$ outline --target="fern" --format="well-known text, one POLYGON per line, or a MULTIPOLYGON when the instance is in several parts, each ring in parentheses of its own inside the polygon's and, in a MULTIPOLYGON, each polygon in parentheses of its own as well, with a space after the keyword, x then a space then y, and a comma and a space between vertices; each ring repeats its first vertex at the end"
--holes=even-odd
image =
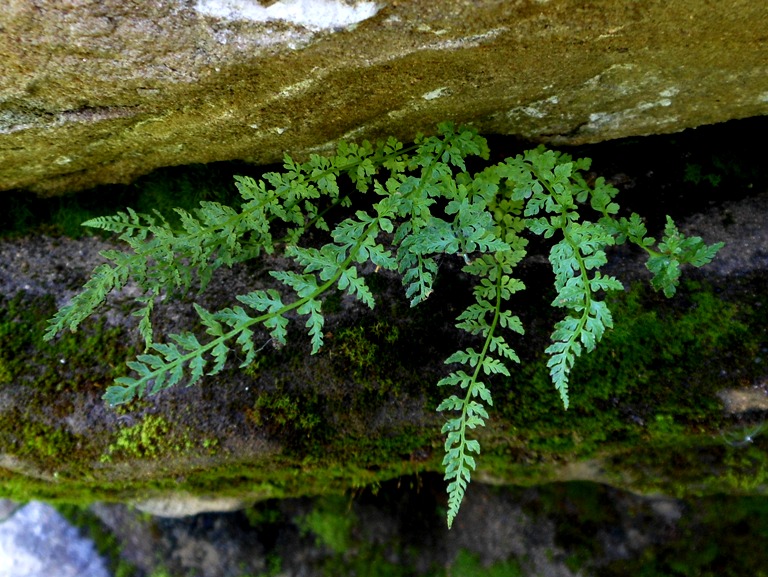
POLYGON ((450 527, 457 514, 473 470, 476 466, 474 456, 480 453, 480 445, 477 439, 468 439, 468 431, 484 426, 489 416, 484 405, 492 406, 492 397, 488 386, 479 378, 499 374, 511 376, 504 360, 519 362, 516 353, 497 332, 498 327, 510 329, 522 334, 522 325, 517 317, 502 309, 502 303, 513 293, 522 288, 522 284, 509 276, 514 255, 506 251, 491 255, 485 255, 464 267, 465 272, 482 278, 482 282, 474 288, 475 302, 459 315, 457 327, 475 335, 483 336, 483 345, 480 351, 470 348, 453 353, 445 362, 462 364, 469 369, 469 374, 462 369, 456 370, 438 382, 438 386, 459 386, 459 394, 452 394, 438 406, 438 411, 452 411, 459 414, 447 420, 440 431, 446 435, 444 460, 445 478, 448 482, 448 526, 450 527))
POLYGON ((302 164, 286 155, 282 172, 267 173, 262 179, 235 177, 242 204, 238 208, 205 201, 193 212, 177 210, 179 225, 173 226, 160 214, 139 214, 132 210, 89 220, 84 225, 116 233, 129 250, 102 252, 107 263, 98 266, 79 294, 50 320, 45 338, 50 339, 63 329, 73 330, 104 303, 109 294, 134 283, 139 289, 134 313, 147 350, 128 364, 131 374, 116 379, 103 398, 113 406, 183 383, 189 385, 223 370, 233 349, 239 350, 242 368, 252 363, 259 352, 254 344, 266 335, 276 347, 286 344, 289 319, 302 317, 314 355, 323 347, 323 297, 333 286, 372 308, 377 304, 361 271, 371 268, 398 271, 412 307, 431 297, 441 258, 459 258, 465 274, 474 279, 473 302, 458 316, 456 325, 473 342, 445 360, 455 368, 437 384, 451 390, 436 409, 444 414, 445 456, 443 460, 448 494, 448 526, 453 524, 476 466, 480 448, 479 431, 489 419, 494 379, 509 377, 511 364, 520 361, 507 339, 511 333, 524 334, 520 320, 506 307, 510 297, 525 286, 514 275, 516 265, 525 257, 529 235, 538 235, 551 242, 549 258, 554 273, 555 307, 564 309, 564 317, 555 324, 547 352, 551 379, 566 409, 569 403, 569 375, 579 355, 594 349, 614 323, 603 294, 623 288, 619 280, 602 272, 610 246, 630 241, 647 253, 652 286, 669 297, 675 293, 682 265, 702 266, 712 260, 722 243, 708 246, 698 237, 685 237, 668 218, 660 243, 648 235, 640 215, 618 216, 617 190, 600 178, 588 185, 582 174, 591 163, 540 147, 471 174, 467 167, 467 157, 489 158, 487 143, 474 130, 441 124, 437 136, 420 137, 408 148, 393 138, 377 144, 340 143, 334 157, 313 156, 302 164), (182 332, 155 343, 151 316, 161 297, 205 289, 217 269, 258 257, 282 251, 296 266, 270 272, 282 289, 258 289, 237 297, 237 304, 214 312, 193 303, 205 335, 182 332), (331 229, 325 218, 329 211, 341 211, 354 206, 352 196, 372 192, 375 197, 331 229), (305 233, 313 228, 328 232, 330 241, 319 247, 305 242, 305 233), (339 179, 349 179, 355 192, 343 195, 339 179))

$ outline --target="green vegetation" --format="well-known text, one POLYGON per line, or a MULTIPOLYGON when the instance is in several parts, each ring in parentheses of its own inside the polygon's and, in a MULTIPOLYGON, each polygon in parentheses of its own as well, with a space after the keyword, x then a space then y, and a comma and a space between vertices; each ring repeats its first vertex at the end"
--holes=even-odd
POLYGON ((465 550, 460 550, 453 565, 448 567, 446 571, 446 577, 474 577, 482 575, 484 577, 523 577, 524 573, 519 564, 514 560, 503 561, 495 563, 489 566, 484 566, 480 561, 478 556, 470 553, 465 550))
MULTIPOLYGON (((723 385, 707 376, 717 367, 718 371, 746 370, 742 360, 756 358, 762 336, 750 329, 752 311, 743 305, 739 308, 698 283, 685 283, 677 302, 671 303, 639 285, 629 291, 612 295, 607 299, 614 316, 615 328, 604 336, 604 346, 580 360, 573 370, 571 396, 574 410, 566 414, 556 411, 556 402, 547 402, 548 376, 541 363, 528 363, 513 377, 509 399, 498 409, 513 422, 545 421, 553 430, 583 428, 578 424, 584 420, 583 434, 592 434, 596 442, 603 443, 607 436, 619 435, 622 439, 633 423, 619 413, 616 401, 620 399, 624 411, 630 408, 635 412, 636 422, 644 421, 655 430, 660 430, 666 419, 674 418, 693 425, 705 423, 710 427, 722 419, 722 407, 715 394, 723 385)), ((536 443, 548 442, 553 437, 539 433, 530 441, 536 443)))
MULTIPOLYGON (((452 255, 463 261, 462 271, 474 279, 473 302, 458 316, 457 327, 479 340, 480 350, 470 346, 450 355, 445 363, 463 366, 437 382, 453 390, 436 409, 451 414, 443 426, 449 528, 458 512, 481 448, 475 430, 485 425, 493 397, 484 379, 497 375, 510 376, 508 364, 520 360, 505 338, 510 332, 523 333, 522 321, 506 308, 506 301, 525 285, 511 275, 525 255, 530 233, 551 241, 550 260, 555 277, 554 307, 565 309, 565 317, 556 322, 547 352, 549 375, 566 409, 569 405, 569 380, 576 357, 595 348, 614 319, 602 295, 623 288, 617 279, 598 270, 607 262, 606 247, 628 241, 647 252, 652 287, 670 297, 677 291, 681 265, 702 266, 711 260, 721 245, 706 246, 699 237, 685 238, 668 216, 661 242, 649 237, 640 215, 618 217, 617 190, 599 177, 590 185, 583 175, 591 161, 537 148, 471 174, 465 162, 469 157, 489 158, 487 142, 473 131, 442 124, 439 136, 419 137, 410 149, 393 139, 375 145, 341 143, 334 158, 315 156, 302 165, 286 156, 283 173, 267 173, 260 182, 248 177, 235 178, 243 203, 238 210, 218 202, 202 201, 194 212, 176 208, 177 226, 158 211, 145 215, 130 209, 115 216, 90 219, 85 225, 119 234, 133 252, 103 251, 109 263, 98 266, 82 291, 53 317, 44 338, 51 339, 64 328, 74 330, 98 308, 108 294, 132 280, 144 290, 135 313, 147 350, 127 365, 137 375, 118 377, 104 396, 113 406, 155 393, 185 380, 189 384, 223 371, 234 346, 240 350, 246 368, 256 359, 255 330, 266 329, 276 347, 286 346, 289 320, 294 313, 305 317, 313 355, 324 346, 323 296, 335 287, 373 309, 376 300, 362 273, 365 267, 399 272, 412 307, 431 296, 440 258, 452 255), (284 290, 258 290, 236 297, 240 304, 213 313, 193 303, 207 336, 203 343, 191 332, 168 335, 169 343, 155 343, 151 314, 161 294, 205 288, 217 269, 280 250, 295 262, 296 270, 271 271, 284 290), (338 178, 347 175, 358 194, 374 194, 355 203, 340 188, 338 178), (318 249, 310 242, 315 232, 331 237, 318 249), (351 205, 356 212, 335 222, 329 218, 351 205)), ((347 352, 364 364, 372 349, 359 346, 347 352)))
POLYGON ((323 499, 308 513, 298 520, 298 524, 303 533, 311 532, 316 536, 318 543, 329 548, 334 553, 343 553, 350 547, 351 539, 351 531, 355 521, 354 515, 350 508, 350 501, 342 497, 329 496, 323 499))
MULTIPOLYGON (((568 556, 568 566, 601 575, 759 575, 768 562, 760 550, 742 554, 746 545, 765 538, 765 493, 768 488, 768 437, 763 430, 749 443, 743 439, 758 427, 765 414, 726 415, 715 393, 724 387, 749 387, 765 376, 767 334, 764 305, 768 298, 764 276, 682 283, 671 301, 638 283, 604 297, 615 323, 592 354, 582 356, 571 371, 569 386, 570 409, 565 413, 552 387, 543 344, 556 317, 550 303, 555 297, 537 277, 514 299, 527 333, 514 344, 522 362, 509 376, 493 375, 487 379, 495 404, 488 427, 475 430, 484 452, 477 463, 479 476, 494 483, 536 485, 535 492, 557 492, 548 511, 560 513, 557 542, 568 556), (685 514, 664 537, 638 556, 596 569, 588 561, 600 556, 599 543, 590 537, 596 524, 616 524, 610 501, 595 494, 611 489, 592 483, 555 483, 571 465, 592 467, 601 482, 639 492, 663 493, 687 499, 685 514)), ((350 317, 342 305, 350 299, 336 289, 323 299, 323 314, 342 313, 329 321, 322 352, 309 360, 301 349, 306 343, 292 335, 285 348, 257 356, 246 370, 259 392, 239 405, 245 420, 285 450, 278 456, 233 462, 224 447, 198 468, 201 439, 214 438, 209 430, 187 429, 186 406, 149 399, 122 405, 116 414, 126 415, 111 427, 109 414, 90 421, 98 427, 82 432, 66 424, 83 405, 100 412, 98 397, 115 376, 124 375, 124 359, 133 357, 132 339, 97 320, 81 325, 79 334, 42 344, 39 340, 54 309, 53 299, 24 293, 2 300, 2 361, 12 376, 0 388, 11 399, 0 417, 0 450, 31 469, 44 468, 41 478, 4 468, 0 473, 3 497, 73 503, 140 499, 149 494, 183 491, 258 499, 346 493, 344 513, 353 515, 363 487, 385 487, 394 476, 427 499, 441 491, 400 475, 417 473, 422 480, 440 468, 439 426, 402 428, 414 416, 392 403, 401 397, 428 414, 441 400, 429 358, 443 359, 453 351, 443 349, 458 338, 434 312, 456 315, 466 303, 467 281, 448 257, 442 261, 435 293, 442 297, 409 311, 405 301, 389 307, 391 295, 381 290, 383 274, 365 277, 378 305, 374 312, 350 317), (109 462, 100 463, 123 430, 135 428, 146 414, 162 416, 171 426, 171 439, 152 438, 160 457, 145 458, 139 453, 114 452, 109 462), (401 417, 392 431, 348 432, 363 414, 401 417), (93 350, 109 352, 113 359, 102 366, 93 350), (342 416, 333 405, 349 401, 353 410, 342 416)), ((327 575, 414 576, 414 565, 391 562, 408 556, 399 547, 416 547, 412 537, 365 543, 370 534, 352 524, 348 550, 338 554, 326 548, 320 564, 327 575)), ((476 555, 463 550, 451 564, 444 560, 422 575, 440 577, 460 574, 463 566, 481 576, 515 560, 485 566, 476 555)), ((253 524, 286 524, 290 503, 260 502, 253 524)), ((233 372, 206 379, 205 388, 231 396, 233 372)), ((626 160, 659 169, 643 154, 624 149, 626 160)), ((265 575, 279 575, 280 557, 272 553, 265 575)), ((674 197, 645 194, 650 204, 674 197)), ((636 504, 629 513, 640 521, 646 517, 636 504)), ((732 193, 732 181, 725 177, 719 189, 732 193)), ((130 566, 120 565, 116 574, 130 576, 130 566)), ((438 501, 438 515, 445 516, 445 501, 438 501)), ((56 232, 59 226, 44 225, 37 230, 56 232)), ((165 207, 183 204, 181 199, 164 202, 165 207)), ((441 531, 434 522, 427 535, 441 531)), ((95 217, 98 211, 71 219, 95 217)))
POLYGON ((248 413, 249 420, 259 427, 263 427, 275 433, 280 433, 288 440, 291 447, 306 449, 310 439, 318 440, 324 436, 321 427, 323 423, 320 414, 322 414, 319 397, 310 393, 289 393, 280 389, 272 393, 263 393, 259 395, 252 408, 248 413))
POLYGON ((94 543, 96 549, 101 556, 105 558, 111 573, 115 577, 134 577, 137 573, 136 567, 122 558, 120 554, 121 548, 118 540, 114 533, 107 529, 93 512, 84 507, 66 504, 59 504, 56 508, 61 515, 87 535, 94 543))
POLYGON ((156 459, 164 453, 169 451, 176 452, 189 451, 194 445, 191 439, 182 437, 180 441, 174 443, 174 428, 164 417, 156 415, 148 415, 140 423, 119 429, 114 441, 109 445, 108 453, 102 456, 102 461, 110 460, 115 455, 144 459, 156 459))
MULTIPOLYGON (((414 541, 399 533, 374 534, 358 516, 349 497, 325 496, 314 501, 309 512, 297 516, 293 520, 302 535, 311 534, 324 553, 318 567, 323 575, 330 577, 346 575, 363 575, 371 577, 471 577, 482 575, 492 577, 521 577, 525 574, 515 558, 491 563, 482 563, 479 556, 460 548, 453 559, 431 564, 429 568, 416 569, 413 562, 420 554, 419 548, 430 541, 426 539, 414 541)), ((425 522, 425 527, 433 527, 439 520, 434 518, 434 511, 428 520, 420 519, 416 523, 425 522)), ((413 523, 416 516, 411 512, 405 516, 413 523)), ((425 556, 429 557, 429 545, 425 556)))
POLYGON ((338 372, 352 378, 361 388, 361 400, 365 401, 369 395, 382 395, 388 392, 399 392, 400 384, 391 376, 396 364, 393 360, 398 360, 397 353, 398 349, 410 344, 401 340, 400 329, 380 318, 371 323, 360 324, 350 327, 345 327, 335 332, 326 344, 338 372))
POLYGON ((568 563, 572 571, 602 577, 623 577, 627 575, 641 575, 645 577, 735 577, 745 575, 764 575, 768 556, 764 549, 751 548, 748 555, 742 553, 754 539, 762 540, 768 535, 768 504, 764 497, 736 497, 724 495, 715 495, 674 503, 666 520, 655 510, 653 498, 648 502, 625 497, 614 489, 596 483, 572 482, 536 487, 536 498, 521 499, 528 502, 526 512, 534 519, 543 517, 556 526, 556 544, 569 555, 568 563), (647 539, 646 545, 623 558, 617 558, 610 541, 596 535, 611 533, 626 523, 626 515, 632 517, 631 528, 647 539), (614 559, 595 565, 595 559, 614 559))
POLYGON ((723 150, 701 154, 692 161, 685 164, 683 175, 683 181, 695 186, 704 185, 709 187, 716 188, 722 185, 731 187, 750 188, 765 181, 764 171, 760 169, 760 165, 754 151, 737 149, 738 150, 723 150))
POLYGON ((10 299, 0 299, 0 384, 26 384, 42 391, 58 391, 65 386, 70 390, 102 380, 107 384, 120 374, 126 359, 135 354, 126 344, 127 338, 124 330, 117 327, 109 327, 104 320, 90 320, 82 326, 80 338, 68 334, 44 348, 38 346, 45 331, 46 319, 56 309, 52 295, 42 297, 20 292, 10 299), (94 350, 99 351, 99 360, 93 359, 94 350), (91 367, 91 371, 84 371, 83 367, 91 367))
MULTIPOLYGON (((681 502, 639 498, 596 483, 574 482, 542 485, 529 489, 514 486, 491 489, 507 502, 519 504, 530 528, 541 524, 551 527, 557 557, 574 573, 611 577, 631 575, 682 577, 764 575, 767 557, 765 550, 754 547, 747 556, 743 554, 745 544, 768 537, 768 506, 763 498, 718 495, 681 502), (623 555, 616 555, 616 538, 631 549, 623 555), (637 535, 633 538, 621 533, 628 529, 637 535)), ((267 545, 265 569, 254 574, 241 569, 239 577, 275 577, 283 566, 285 572, 296 572, 297 564, 310 572, 331 577, 362 575, 373 577, 519 577, 532 573, 534 559, 509 552, 524 549, 497 542, 495 552, 477 541, 445 554, 434 542, 442 543, 445 536, 438 513, 424 506, 425 496, 413 497, 425 508, 414 511, 410 505, 399 509, 394 504, 410 498, 389 482, 377 498, 365 497, 363 506, 353 497, 330 496, 279 503, 262 503, 245 512, 251 526, 242 530, 258 536, 262 542, 284 542, 290 536, 290 550, 295 556, 282 562, 280 544, 267 545), (295 555, 297 547, 312 554, 295 555)), ((93 538, 100 553, 107 557, 114 574, 123 577, 135 574, 133 567, 120 557, 120 544, 86 508, 66 506, 58 509, 93 538)), ((147 532, 162 540, 163 529, 157 527, 158 521, 146 518, 147 532)), ((159 558, 155 574, 181 576, 189 573, 169 570, 159 558)))

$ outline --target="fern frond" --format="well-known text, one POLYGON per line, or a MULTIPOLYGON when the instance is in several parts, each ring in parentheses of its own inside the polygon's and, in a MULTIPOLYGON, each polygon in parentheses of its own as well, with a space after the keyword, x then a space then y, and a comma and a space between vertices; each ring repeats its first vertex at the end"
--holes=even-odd
POLYGON ((145 214, 135 212, 132 208, 126 208, 127 212, 118 212, 114 215, 97 217, 87 220, 81 224, 85 226, 115 233, 122 233, 127 238, 136 238, 143 241, 151 232, 151 227, 156 223, 152 217, 145 214))
POLYGON ((120 377, 107 391, 104 398, 112 405, 124 403, 148 391, 153 394, 180 382, 185 372, 189 373, 188 385, 195 383, 203 376, 209 357, 213 357, 215 367, 207 374, 214 375, 223 369, 229 349, 228 342, 235 340, 245 355, 244 367, 254 360, 255 354, 253 343, 253 326, 260 324, 269 332, 273 341, 282 347, 287 341, 288 313, 294 310, 309 317, 306 324, 312 341, 312 352, 316 353, 322 345, 323 318, 318 297, 335 284, 372 307, 375 303, 372 295, 354 266, 355 256, 369 235, 379 229, 379 221, 375 217, 369 223, 347 257, 343 259, 344 249, 330 244, 325 251, 294 248, 291 253, 309 273, 316 272, 324 283, 319 286, 313 274, 273 271, 272 275, 296 292, 298 299, 287 304, 275 289, 257 290, 235 298, 260 315, 254 317, 238 306, 212 313, 196 305, 196 310, 208 334, 215 338, 204 344, 200 343, 194 335, 187 333, 169 335, 172 343, 154 343, 150 348, 156 352, 139 356, 127 366, 137 373, 137 377, 120 377), (230 328, 225 333, 222 325, 230 328))
POLYGON ((70 302, 59 310, 48 322, 47 328, 43 338, 47 341, 51 340, 61 331, 65 329, 73 331, 103 303, 110 292, 122 288, 128 280, 129 267, 114 266, 107 264, 103 264, 94 269, 91 277, 83 287, 82 291, 72 298, 70 302))
POLYGON ((439 404, 437 411, 459 412, 458 416, 449 419, 442 428, 442 433, 446 435, 444 465, 448 496, 448 507, 447 524, 451 527, 457 515, 476 464, 474 456, 480 453, 479 441, 468 438, 468 431, 484 426, 488 415, 483 403, 489 406, 493 404, 491 393, 486 384, 479 379, 481 373, 488 375, 498 374, 509 376, 509 370, 502 361, 491 356, 490 352, 496 352, 508 360, 517 360, 517 356, 501 335, 494 334, 504 313, 501 308, 505 296, 503 266, 490 255, 484 255, 482 264, 464 266, 465 271, 486 275, 483 279, 490 278, 495 282, 492 302, 476 296, 476 301, 460 314, 457 326, 474 334, 482 334, 484 338, 483 348, 478 351, 471 347, 454 353, 446 359, 446 363, 460 363, 473 370, 470 375, 463 370, 455 371, 439 381, 438 386, 457 386, 464 391, 463 396, 451 395, 439 404))
POLYGON ((654 275, 651 282, 654 289, 663 291, 666 297, 672 297, 675 293, 679 282, 681 266, 687 264, 699 267, 710 262, 724 244, 719 242, 708 247, 700 237, 687 237, 678 230, 671 218, 667 216, 664 235, 658 246, 658 252, 646 248, 650 255, 646 266, 654 275))
POLYGON ((411 253, 402 255, 398 254, 399 265, 398 266, 399 271, 403 274, 402 283, 406 288, 406 297, 410 299, 410 305, 413 307, 427 299, 433 292, 433 286, 438 270, 438 265, 434 258, 428 257, 411 253))

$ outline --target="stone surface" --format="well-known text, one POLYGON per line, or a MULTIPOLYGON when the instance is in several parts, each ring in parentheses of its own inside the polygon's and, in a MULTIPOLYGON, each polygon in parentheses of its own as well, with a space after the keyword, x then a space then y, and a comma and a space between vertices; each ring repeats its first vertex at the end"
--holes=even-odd
POLYGON ((156 516, 170 518, 179 518, 213 512, 223 513, 235 511, 246 508, 249 504, 239 499, 232 498, 204 497, 186 494, 181 491, 163 498, 150 499, 136 502, 132 504, 139 510, 156 516))
POLYGON ((109 577, 104 560, 97 553, 92 541, 79 535, 78 529, 69 524, 55 509, 43 503, 32 502, 19 509, 6 521, 0 523, 0 577, 109 577))
POLYGON ((768 396, 766 393, 766 382, 757 383, 750 388, 734 389, 725 389, 718 394, 723 402, 726 411, 730 413, 747 413, 751 411, 768 411, 768 396))
POLYGON ((761 526, 761 501, 742 501, 725 497, 683 500, 659 496, 644 497, 591 483, 558 484, 531 488, 486 486, 475 482, 458 523, 448 532, 440 512, 439 497, 443 482, 438 474, 383 484, 373 496, 368 490, 343 497, 275 501, 258 505, 246 513, 206 515, 183 519, 154 519, 121 505, 101 504, 90 507, 119 544, 122 558, 145 575, 162 568, 171 576, 238 577, 245 575, 278 575, 282 577, 447 575, 464 576, 507 575, 574 577, 634 575, 705 574, 695 568, 727 567, 731 575, 750 575, 765 562, 762 548, 749 547, 754 534, 744 532, 761 526))
POLYGON ((683 500, 659 496, 640 496, 596 484, 582 483, 559 484, 530 488, 485 486, 475 481, 458 523, 447 532, 436 497, 442 492, 442 480, 437 474, 382 484, 374 495, 367 491, 349 496, 314 499, 291 499, 263 503, 241 513, 199 515, 183 519, 154 518, 124 505, 99 503, 89 507, 88 529, 97 528, 102 543, 110 542, 114 572, 106 572, 89 539, 81 535, 48 506, 33 502, 19 512, 26 520, 0 525, 0 576, 5 577, 66 577, 69 566, 78 568, 82 577, 132 574, 141 577, 164 575, 171 577, 242 577, 246 575, 278 575, 282 577, 320 577, 326 575, 545 575, 549 577, 581 577, 638 574, 649 566, 656 568, 652 574, 671 574, 685 567, 694 575, 702 550, 710 551, 704 561, 708 567, 727 567, 732 575, 754 575, 764 565, 765 555, 760 548, 750 548, 755 530, 762 526, 760 501, 724 497, 683 500), (13 536, 14 548, 5 547, 13 536), (57 545, 52 558, 52 541, 57 545))
POLYGON ((8 499, 0 499, 0 524, 6 520, 14 514, 21 506, 20 504, 8 499))
POLYGON ((376 138, 392 134, 406 140, 444 120, 476 124, 483 132, 508 134, 557 143, 591 142, 630 135, 673 132, 688 127, 768 113, 768 48, 764 28, 768 4, 746 0, 703 3, 698 0, 583 2, 579 0, 521 0, 514 2, 452 0, 438 3, 422 0, 379 2, 340 0, 164 0, 131 4, 118 0, 10 0, 0 16, 0 190, 27 189, 43 195, 59 194, 104 183, 129 182, 157 167, 235 159, 264 163, 278 161, 286 151, 298 155, 331 150, 338 139, 376 138))
POLYGON ((203 577, 222 577, 265 574, 270 561, 281 570, 276 574, 287 577, 334 575, 372 575, 441 575, 435 568, 446 568, 446 574, 483 575, 451 568, 459 557, 468 553, 478 559, 478 568, 511 561, 523 567, 522 575, 545 575, 549 577, 570 577, 593 575, 595 568, 615 560, 639 558, 661 544, 665 534, 678 525, 686 502, 662 497, 641 497, 592 484, 581 490, 599 504, 581 528, 579 519, 572 519, 573 526, 563 523, 561 506, 585 507, 576 488, 566 497, 551 489, 492 488, 478 483, 468 497, 460 522, 448 532, 434 500, 435 492, 440 490, 440 479, 437 475, 424 478, 419 487, 389 483, 381 487, 381 495, 364 494, 352 497, 305 500, 287 500, 262 504, 246 514, 203 515, 182 519, 151 518, 122 505, 98 504, 90 507, 121 546, 123 559, 146 572, 163 566, 172 576, 193 574, 203 577), (595 550, 590 558, 580 560, 582 567, 573 567, 574 546, 564 535, 571 531, 586 530, 595 550), (595 522, 602 516, 610 522, 595 522))

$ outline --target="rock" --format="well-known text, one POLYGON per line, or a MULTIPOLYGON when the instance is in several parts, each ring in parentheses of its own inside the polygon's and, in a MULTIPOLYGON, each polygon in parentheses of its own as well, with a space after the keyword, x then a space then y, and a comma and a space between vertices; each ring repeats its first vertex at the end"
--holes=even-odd
POLYGON ((442 476, 426 475, 382 484, 374 494, 366 490, 341 497, 273 501, 257 505, 245 513, 201 515, 182 519, 153 518, 119 504, 98 504, 90 508, 114 539, 123 561, 136 567, 140 574, 194 575, 202 577, 240 577, 244 575, 279 575, 285 577, 319 577, 325 575, 542 575, 558 577, 636 574, 652 560, 657 574, 671 574, 666 567, 693 567, 702 548, 691 551, 691 538, 700 547, 712 547, 707 564, 731 567, 733 575, 752 575, 748 568, 763 566, 766 555, 760 547, 747 556, 739 546, 745 537, 737 529, 760 527, 763 521, 759 501, 733 499, 722 495, 709 499, 695 498, 687 501, 660 496, 639 496, 594 483, 566 483, 527 488, 485 486, 475 480, 457 524, 448 532, 441 511, 442 476))
POLYGON ((51 506, 37 502, 32 502, 17 510, 11 518, 0 524, 0 577, 109 577, 104 560, 96 551, 93 542, 89 539, 80 536, 77 529, 71 525, 51 506))
POLYGON ((749 388, 735 389, 725 389, 719 392, 718 396, 723 402, 725 410, 729 413, 735 414, 753 412, 761 412, 768 411, 768 397, 766 394, 766 385, 763 383, 749 388))
POLYGON ((631 135, 658 133, 768 113, 768 50, 762 36, 768 9, 764 3, 734 0, 705 5, 695 0, 632 4, 619 0, 587 4, 571 0, 509 2, 314 0, 167 0, 129 5, 119 0, 11 0, 0 17, 0 190, 28 189, 42 195, 58 194, 105 183, 126 183, 158 167, 236 159, 266 164, 280 160, 284 152, 300 155, 331 150, 339 139, 377 138, 392 134, 406 140, 444 120, 475 124, 482 132, 508 134, 555 143, 585 143, 631 135))
POLYGON ((100 521, 105 531, 112 535, 118 544, 122 560, 139 570, 139 575, 154 575, 162 572, 168 575, 195 575, 201 577, 239 577, 243 575, 266 575, 267 563, 260 532, 249 526, 243 515, 230 513, 206 514, 181 518, 154 517, 123 505, 101 503, 91 506, 90 510, 100 521))
POLYGON ((239 499, 222 497, 204 497, 186 494, 182 492, 177 492, 166 497, 149 499, 133 503, 138 510, 156 516, 170 518, 179 518, 196 515, 202 513, 223 513, 237 511, 247 507, 248 503, 239 499))

